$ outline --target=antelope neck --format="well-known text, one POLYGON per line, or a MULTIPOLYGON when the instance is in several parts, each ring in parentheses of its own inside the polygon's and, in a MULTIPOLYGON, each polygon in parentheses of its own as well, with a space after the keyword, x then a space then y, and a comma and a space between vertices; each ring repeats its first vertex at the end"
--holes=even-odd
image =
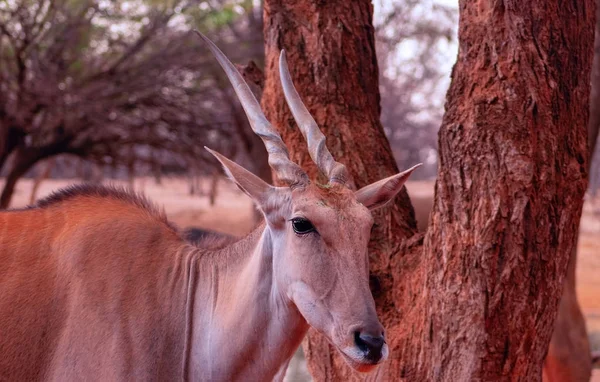
POLYGON ((190 283, 192 302, 189 306, 188 337, 190 342, 186 369, 191 380, 269 380, 282 378, 287 364, 308 330, 308 325, 295 306, 283 291, 279 291, 274 277, 273 258, 273 232, 265 225, 241 241, 214 254, 219 261, 202 261, 202 255, 197 259, 195 280, 190 283), (245 247, 246 251, 235 251, 245 247))

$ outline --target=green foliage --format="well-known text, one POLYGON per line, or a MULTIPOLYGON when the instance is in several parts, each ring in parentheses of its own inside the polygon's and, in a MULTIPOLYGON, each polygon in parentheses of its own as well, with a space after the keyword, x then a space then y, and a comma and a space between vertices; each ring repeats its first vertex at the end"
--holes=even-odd
POLYGON ((244 1, 240 4, 232 3, 224 3, 220 8, 213 8, 207 5, 208 2, 203 3, 205 6, 194 7, 188 10, 187 13, 191 20, 191 24, 197 29, 204 33, 208 33, 212 31, 218 30, 223 27, 231 24, 235 22, 246 13, 252 11, 252 2, 244 1), (248 8, 248 3, 251 6, 248 8), (239 12, 241 10, 244 12, 239 12))
POLYGON ((230 23, 236 18, 236 14, 233 9, 233 6, 228 5, 219 10, 214 10, 209 12, 206 21, 210 29, 216 29, 222 26, 230 23))

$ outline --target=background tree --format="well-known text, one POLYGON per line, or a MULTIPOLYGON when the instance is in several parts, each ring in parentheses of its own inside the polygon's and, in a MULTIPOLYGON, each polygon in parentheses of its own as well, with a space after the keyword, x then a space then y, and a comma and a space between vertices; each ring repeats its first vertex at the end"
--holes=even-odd
MULTIPOLYGON (((532 1, 527 3, 482 1, 475 5, 460 1, 459 52, 447 98, 446 111, 439 135, 440 160, 434 207, 426 237, 415 233, 415 223, 407 194, 401 194, 396 204, 378 214, 370 248, 372 289, 387 332, 392 358, 368 379, 401 380, 540 379, 543 360, 547 350, 570 254, 574 248, 587 180, 586 126, 588 117, 589 79, 592 53, 594 5, 592 0, 574 3, 532 1)), ((278 126, 295 159, 314 177, 317 171, 303 148, 302 138, 293 125, 278 84, 276 64, 279 50, 285 47, 294 80, 301 96, 326 134, 331 153, 349 167, 357 187, 397 171, 379 119, 378 75, 375 57, 371 4, 367 1, 294 2, 265 1, 266 84, 262 102, 269 118, 278 126)), ((304 346, 310 369, 317 380, 357 379, 322 337, 311 332, 304 346)))
MULTIPOLYGON (((205 160, 202 143, 217 147, 222 141, 229 144, 222 149, 253 166, 252 170, 267 180, 271 179, 264 148, 250 130, 239 106, 214 63, 199 55, 188 35, 190 28, 201 28, 234 58, 252 59, 245 70, 259 93, 262 86, 262 11, 259 5, 247 0, 178 0, 163 2, 147 0, 129 0, 115 1, 19 0, 0 4, 0 173, 7 177, 0 199, 0 206, 8 205, 17 181, 40 161, 62 154, 69 154, 111 169, 108 173, 153 174, 158 181, 161 172, 170 171, 211 174, 214 162, 205 160)), ((384 130, 400 163, 423 159, 427 165, 417 176, 433 176, 435 167, 435 146, 433 137, 440 120, 441 87, 445 86, 443 62, 449 61, 440 52, 453 36, 455 10, 425 1, 404 0, 391 4, 381 1, 376 30, 380 63, 384 130), (404 52, 407 46, 418 54, 407 56, 404 52)), ((60 166, 51 173, 59 174, 60 166)))
POLYGON ((39 161, 61 154, 71 154, 102 164, 122 164, 134 168, 137 163, 151 164, 160 157, 162 166, 183 166, 190 157, 198 161, 208 158, 199 142, 218 148, 223 141, 228 145, 219 149, 233 155, 256 150, 248 144, 231 147, 231 142, 240 142, 239 107, 232 104, 231 90, 222 85, 221 74, 213 62, 197 52, 196 40, 189 31, 193 26, 208 31, 231 56, 262 60, 260 13, 256 13, 251 1, 238 2, 187 0, 160 2, 145 0, 119 1, 18 0, 0 3, 0 168, 7 177, 0 199, 0 208, 8 206, 17 181, 39 161))
POLYGON ((597 195, 597 190, 600 186, 600 155, 597 154, 598 148, 597 142, 600 129, 600 38, 597 37, 600 35, 600 3, 596 1, 597 17, 596 21, 593 65, 592 69, 591 80, 592 87, 590 99, 590 119, 588 129, 588 144, 590 148, 590 191, 593 196, 597 195))
POLYGON ((424 166, 416 173, 411 175, 411 179, 430 179, 435 177, 437 170, 437 132, 442 118, 444 93, 448 85, 450 66, 455 57, 455 48, 449 45, 455 43, 457 12, 455 8, 441 5, 431 1, 404 0, 391 2, 387 1, 376 1, 374 20, 377 61, 379 68, 379 88, 381 96, 381 122, 399 167, 408 167, 414 163, 423 162, 424 166))

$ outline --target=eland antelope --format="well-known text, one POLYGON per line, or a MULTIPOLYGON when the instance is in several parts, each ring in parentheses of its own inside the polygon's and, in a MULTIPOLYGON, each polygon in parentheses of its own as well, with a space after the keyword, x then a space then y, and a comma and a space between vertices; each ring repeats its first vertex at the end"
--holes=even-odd
POLYGON ((348 188, 349 174, 344 165, 335 161, 325 145, 325 138, 294 89, 283 53, 280 58, 280 74, 286 100, 308 144, 309 154, 329 180, 327 186, 310 182, 306 173, 290 159, 281 137, 266 119, 243 78, 228 59, 211 41, 201 35, 229 78, 255 132, 262 138, 269 154, 269 164, 286 186, 274 187, 218 153, 208 150, 219 160, 230 179, 251 198, 264 216, 264 223, 243 239, 217 249, 201 248, 189 244, 161 213, 142 197, 110 187, 78 186, 61 191, 25 209, 0 212, 0 380, 23 381, 41 380, 58 381, 161 381, 192 380, 225 381, 237 380, 262 381, 283 378, 287 364, 310 326, 324 335, 356 370, 367 372, 387 358, 388 349, 370 290, 367 247, 373 222, 370 210, 383 206, 395 196, 415 167, 355 191, 348 188))

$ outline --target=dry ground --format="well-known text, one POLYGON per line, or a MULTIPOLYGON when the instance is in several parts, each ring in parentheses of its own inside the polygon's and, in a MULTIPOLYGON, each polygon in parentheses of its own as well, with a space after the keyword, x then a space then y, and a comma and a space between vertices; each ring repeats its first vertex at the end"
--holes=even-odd
MULTIPOLYGON (((214 206, 209 206, 208 197, 189 196, 187 179, 164 179, 163 184, 159 186, 150 178, 141 178, 136 181, 135 188, 145 193, 152 201, 164 207, 167 214, 172 221, 181 227, 194 226, 236 235, 244 235, 252 229, 252 219, 253 207, 249 199, 227 181, 221 181, 219 185, 219 195, 214 206)), ((585 315, 592 345, 595 350, 600 350, 600 267, 600 198, 593 201, 586 201, 580 233, 577 275, 577 285, 578 297, 585 315)), ((431 196, 433 192, 433 182, 411 182, 407 185, 410 194, 416 203, 431 196)), ((30 180, 22 180, 18 185, 12 207, 20 207, 28 204, 32 184, 30 180)), ((37 197, 42 197, 59 188, 78 181, 60 180, 49 180, 42 183, 37 197)), ((600 381, 600 374, 593 379, 600 381)), ((203 187, 208 190, 208 184, 204 183, 203 187)), ((301 376, 305 370, 298 370, 301 376)))

